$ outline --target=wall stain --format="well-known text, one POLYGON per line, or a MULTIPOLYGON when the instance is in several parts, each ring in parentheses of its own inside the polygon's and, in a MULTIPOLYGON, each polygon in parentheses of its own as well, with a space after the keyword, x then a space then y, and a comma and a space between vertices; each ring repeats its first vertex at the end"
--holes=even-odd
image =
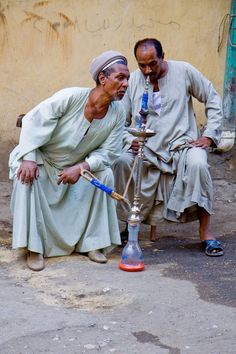
POLYGON ((33 28, 46 35, 46 39, 47 47, 51 48, 53 44, 60 46, 63 54, 67 57, 71 57, 72 47, 72 32, 69 30, 76 30, 76 22, 74 21, 68 16, 63 12, 59 12, 56 14, 57 18, 53 19, 47 15, 43 16, 44 15, 39 14, 37 9, 47 6, 49 3, 49 1, 41 1, 34 4, 35 11, 23 10, 26 16, 21 23, 23 25, 27 24, 33 26, 33 28))
POLYGON ((43 17, 35 13, 31 12, 24 10, 26 11, 24 11, 27 16, 28 17, 21 22, 24 23, 32 21, 39 21, 44 19, 43 17))
POLYGON ((56 22, 52 23, 52 22, 48 20, 47 23, 49 27, 49 36, 52 40, 51 36, 52 37, 50 33, 52 30, 53 34, 54 34, 58 37, 57 38, 59 37, 58 27, 60 26, 60 22, 56 22))
POLYGON ((64 23, 63 25, 65 28, 71 26, 75 27, 75 24, 68 16, 61 12, 58 13, 58 14, 60 18, 61 18, 66 21, 64 23))
POLYGON ((6 44, 7 44, 8 40, 7 20, 6 15, 4 13, 5 9, 1 7, 1 2, 0 5, 0 47, 1 51, 3 51, 6 44))
POLYGON ((49 1, 42 1, 35 3, 33 6, 34 8, 46 6, 49 4, 49 1))
POLYGON ((37 23, 42 21, 43 19, 44 21, 44 17, 41 16, 35 13, 31 12, 24 10, 26 11, 24 11, 27 16, 27 18, 26 18, 20 23, 24 25, 26 23, 32 22, 33 26, 37 31, 42 32, 42 30, 41 30, 37 27, 37 23))
POLYGON ((6 17, 3 12, 4 11, 0 11, 0 21, 1 25, 5 26, 7 23, 6 17))
POLYGON ((48 27, 46 35, 47 40, 47 44, 51 49, 53 44, 59 44, 60 47, 62 51, 63 56, 67 59, 71 57, 72 49, 72 42, 71 31, 67 30, 63 31, 64 25, 60 22, 51 22, 49 19, 47 22, 48 27))

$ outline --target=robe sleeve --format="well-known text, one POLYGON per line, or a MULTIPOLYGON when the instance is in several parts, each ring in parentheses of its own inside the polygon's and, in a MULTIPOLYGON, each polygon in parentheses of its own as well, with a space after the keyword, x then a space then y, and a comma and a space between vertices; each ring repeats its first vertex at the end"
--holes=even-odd
POLYGON ((89 164, 91 171, 97 172, 103 170, 109 166, 110 167, 116 158, 120 156, 122 145, 122 139, 124 130, 125 118, 125 112, 121 104, 118 104, 116 109, 111 113, 116 115, 115 124, 109 135, 106 139, 100 146, 100 147, 95 150, 91 152, 85 160, 89 164))
POLYGON ((69 90, 65 89, 56 93, 52 96, 42 102, 25 115, 22 124, 22 128, 20 136, 18 154, 17 158, 18 160, 22 158, 28 160, 36 158, 35 150, 45 145, 49 141, 58 122, 58 119, 60 119, 66 111, 70 104, 73 96, 69 94, 69 90))
POLYGON ((205 112, 207 119, 206 126, 202 135, 211 138, 216 146, 218 145, 220 140, 222 129, 223 118, 221 97, 220 97, 214 88, 211 82, 205 77, 195 68, 191 64, 186 63, 187 69, 187 79, 189 89, 189 93, 199 101, 205 105, 205 112))
POLYGON ((31 151, 27 154, 23 156, 23 160, 32 161, 36 162, 37 160, 36 155, 36 151, 34 150, 32 151, 31 151))

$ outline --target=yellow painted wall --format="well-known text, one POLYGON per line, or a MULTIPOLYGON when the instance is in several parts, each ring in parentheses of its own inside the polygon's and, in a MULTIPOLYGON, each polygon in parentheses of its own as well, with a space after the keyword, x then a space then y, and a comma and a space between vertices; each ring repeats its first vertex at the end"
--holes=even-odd
MULTIPOLYGON (((0 132, 1 142, 8 141, 15 143, 18 138, 19 131, 15 126, 15 121, 18 114, 26 112, 39 102, 60 88, 74 86, 92 86, 93 82, 88 72, 89 64, 93 57, 105 50, 114 49, 122 51, 128 57, 130 70, 134 70, 136 65, 133 55, 133 46, 136 41, 145 37, 155 37, 161 40, 167 59, 176 59, 189 61, 204 73, 214 84, 222 96, 225 62, 226 38, 220 52, 217 51, 219 25, 224 15, 229 12, 231 1, 225 0, 77 0, 51 0, 45 1, 23 0, 0 0, 0 132)), ((197 107, 200 123, 202 118, 202 111, 197 107)))

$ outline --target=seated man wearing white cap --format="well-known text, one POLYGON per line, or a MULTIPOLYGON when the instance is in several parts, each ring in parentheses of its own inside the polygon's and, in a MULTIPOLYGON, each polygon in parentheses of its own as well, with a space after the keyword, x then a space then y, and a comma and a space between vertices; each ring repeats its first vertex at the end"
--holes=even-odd
POLYGON ((81 177, 81 169, 90 170, 104 185, 113 186, 113 175, 110 166, 120 153, 125 116, 122 105, 118 101, 122 99, 128 86, 129 72, 126 58, 120 53, 116 51, 106 51, 92 61, 90 69, 91 74, 96 83, 96 87, 92 89, 76 87, 63 89, 33 108, 24 118, 19 143, 10 155, 9 163, 10 171, 10 177, 13 181, 13 189, 11 201, 11 207, 13 215, 13 248, 25 247, 27 251, 27 263, 29 268, 36 271, 44 269, 44 257, 70 255, 73 251, 87 254, 90 260, 100 263, 107 263, 105 253, 120 242, 120 238, 115 203, 113 199, 81 177))

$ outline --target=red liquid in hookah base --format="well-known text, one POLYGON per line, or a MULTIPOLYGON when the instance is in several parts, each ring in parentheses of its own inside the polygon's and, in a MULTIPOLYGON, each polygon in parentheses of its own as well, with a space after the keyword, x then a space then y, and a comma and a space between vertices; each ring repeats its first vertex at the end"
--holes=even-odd
POLYGON ((119 268, 124 271, 132 272, 136 272, 141 271, 145 269, 144 263, 142 262, 136 265, 127 264, 123 264, 121 261, 119 264, 119 268))

